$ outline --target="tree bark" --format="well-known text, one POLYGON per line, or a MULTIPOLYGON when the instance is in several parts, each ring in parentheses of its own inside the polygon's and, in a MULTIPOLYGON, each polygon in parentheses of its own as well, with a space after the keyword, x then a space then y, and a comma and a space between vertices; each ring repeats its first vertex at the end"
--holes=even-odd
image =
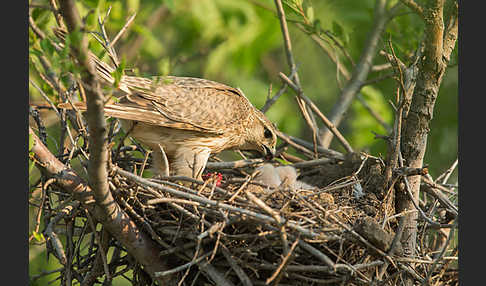
MULTIPOLYGON (((72 194, 75 199, 79 201, 84 208, 88 210, 95 220, 101 222, 111 235, 116 238, 139 263, 144 266, 144 268, 153 278, 155 272, 163 271, 169 268, 158 255, 163 249, 141 230, 136 225, 128 215, 116 205, 115 211, 112 215, 113 219, 107 221, 104 210, 95 202, 93 191, 88 184, 71 169, 69 169, 56 158, 39 139, 30 127, 28 132, 34 139, 34 146, 32 149, 37 165, 41 172, 49 178, 55 178, 58 186, 68 193, 72 194)), ((169 285, 173 277, 167 276, 162 278, 155 278, 163 285, 169 285)))
MULTIPOLYGON (((451 16, 450 26, 444 27, 443 13, 445 0, 429 0, 423 10, 423 17, 425 24, 425 36, 422 55, 417 63, 419 70, 410 108, 403 116, 401 152, 405 161, 404 164, 409 167, 416 168, 422 167, 427 144, 427 137, 430 130, 430 123, 433 117, 434 108, 441 82, 457 38, 457 13, 451 16)), ((415 255, 418 212, 412 212, 405 217, 405 226, 401 241, 404 248, 404 253, 411 256, 415 255)), ((398 189, 396 195, 396 209, 397 213, 415 208, 405 189, 398 189)), ((418 205, 421 176, 413 176, 408 178, 411 192, 415 201, 418 205)))

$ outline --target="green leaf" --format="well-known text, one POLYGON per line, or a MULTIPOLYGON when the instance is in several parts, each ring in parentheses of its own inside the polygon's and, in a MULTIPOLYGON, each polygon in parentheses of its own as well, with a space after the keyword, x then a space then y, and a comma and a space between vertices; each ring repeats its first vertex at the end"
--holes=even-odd
POLYGON ((313 7, 309 6, 308 8, 307 6, 306 16, 310 22, 313 22, 314 20, 314 11, 313 7))
MULTIPOLYGON (((30 173, 31 173, 35 165, 35 162, 32 160, 30 160, 29 163, 29 171, 28 169, 30 175, 30 173)), ((31 154, 33 154, 32 152, 31 154)))
POLYGON ((39 57, 43 55, 42 51, 39 50, 34 48, 31 48, 29 51, 29 53, 33 54, 39 57))
POLYGON ((321 21, 318 19, 316 19, 313 23, 313 29, 315 33, 321 33, 322 29, 321 25, 321 21))
POLYGON ((83 33, 79 30, 75 30, 68 34, 66 38, 66 44, 69 43, 73 46, 81 46, 81 42, 83 38, 83 33))
POLYGON ((293 0, 293 2, 297 7, 301 7, 303 3, 303 0, 293 0))
POLYGON ((338 37, 342 37, 344 33, 344 29, 342 27, 338 22, 334 21, 332 23, 332 32, 338 37))
POLYGON ((52 56, 55 50, 51 42, 46 38, 40 41, 40 45, 43 51, 47 53, 50 56, 52 56))
POLYGON ((42 233, 39 233, 35 231, 32 232, 34 233, 32 233, 35 239, 39 242, 44 242, 45 240, 45 238, 42 233))
POLYGON ((170 71, 170 59, 166 57, 164 57, 158 62, 158 66, 160 74, 163 75, 169 75, 170 71))
POLYGON ((116 69, 112 74, 115 80, 114 84, 113 84, 115 88, 118 87, 120 81, 122 76, 123 76, 124 70, 125 70, 126 62, 125 58, 122 58, 120 63, 118 67, 116 69))
POLYGON ((35 142, 33 137, 32 134, 29 134, 29 143, 28 147, 29 145, 28 149, 29 147, 28 151, 30 152, 34 146, 35 142))
POLYGON ((276 160, 282 164, 283 165, 289 165, 292 163, 288 161, 280 158, 275 158, 275 160, 276 160))

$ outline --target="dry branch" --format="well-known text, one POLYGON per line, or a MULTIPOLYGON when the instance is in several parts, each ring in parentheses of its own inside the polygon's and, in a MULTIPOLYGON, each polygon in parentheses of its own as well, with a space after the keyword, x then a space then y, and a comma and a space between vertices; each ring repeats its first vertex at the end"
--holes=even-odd
MULTIPOLYGON (((364 49, 358 62, 355 67, 350 80, 343 89, 338 97, 338 101, 334 105, 330 112, 329 119, 334 126, 339 126, 354 97, 358 94, 372 67, 373 61, 381 35, 389 19, 391 12, 386 10, 386 0, 377 0, 375 4, 375 12, 373 26, 366 41, 364 49)), ((330 129, 322 129, 319 135, 321 144, 325 148, 329 147, 334 134, 330 129)))
MULTIPOLYGON (((101 221, 114 219, 116 204, 109 190, 107 179, 107 167, 108 157, 106 124, 104 116, 104 97, 94 69, 93 64, 88 56, 87 40, 83 35, 79 41, 80 42, 72 41, 70 48, 83 69, 82 74, 82 81, 86 83, 85 89, 87 97, 86 96, 87 110, 86 115, 89 129, 90 163, 88 167, 89 183, 93 190, 93 194, 97 203, 105 213, 105 218, 101 221)), ((83 29, 74 1, 70 0, 60 1, 60 10, 63 17, 70 32, 79 32, 83 29)))
MULTIPOLYGON (((386 200, 381 200, 384 165, 381 159, 362 153, 355 153, 343 137, 341 143, 349 153, 343 154, 286 134, 278 134, 283 141, 282 154, 289 145, 310 158, 322 155, 328 158, 311 160, 301 159, 290 165, 302 172, 299 179, 311 187, 297 189, 285 184, 273 188, 254 180, 254 176, 243 177, 239 174, 254 174, 255 167, 268 162, 258 159, 208 163, 208 169, 224 170, 221 186, 212 179, 201 181, 189 178, 165 176, 155 179, 144 179, 137 175, 152 164, 149 154, 139 145, 133 148, 123 146, 126 135, 114 150, 104 147, 117 131, 112 130, 109 137, 103 129, 99 134, 98 149, 93 149, 75 145, 59 158, 68 158, 64 165, 50 153, 30 129, 35 142, 32 158, 42 172, 44 198, 56 194, 64 203, 54 210, 49 210, 41 200, 29 202, 50 222, 46 234, 55 242, 55 236, 66 235, 66 243, 54 245, 65 266, 55 271, 66 285, 77 281, 83 285, 91 285, 104 276, 106 285, 115 277, 122 275, 134 284, 149 284, 156 280, 161 284, 270 285, 302 285, 327 284, 366 285, 375 281, 380 285, 393 285, 406 278, 421 283, 428 280, 438 284, 457 281, 457 272, 447 264, 457 258, 455 251, 447 258, 448 243, 454 236, 453 231, 444 236, 445 244, 435 247, 424 244, 414 258, 404 256, 396 250, 400 237, 405 237, 407 216, 430 206, 427 202, 414 204, 412 208, 398 213, 389 212, 383 217, 381 210, 386 209, 386 200), (99 161, 97 178, 102 180, 99 190, 94 190, 95 184, 88 184, 67 166, 74 159, 79 159, 82 168, 90 165, 78 154, 87 154, 86 158, 103 155, 103 147, 112 152, 106 162, 99 161), (364 217, 390 238, 387 244, 372 235, 361 235, 357 230, 358 222, 364 217), (71 202, 69 194, 82 211, 64 215, 62 209, 71 202), (107 200, 112 202, 109 208, 99 204, 105 181, 108 186, 107 200), (82 241, 90 240, 88 254, 79 258, 82 241), (65 218, 67 231, 61 232, 55 227, 60 218, 65 218), (83 217, 84 227, 78 227, 70 220, 76 215, 83 217), (145 159, 134 158, 130 151, 138 150, 145 155, 145 159), (364 195, 358 198, 353 194, 358 183, 364 195), (95 230, 97 222, 103 223, 103 236, 95 230), (110 247, 114 248, 112 259, 108 260, 105 254, 110 247), (126 272, 133 269, 133 278, 127 277, 126 272), (106 210, 112 211, 108 220, 106 210), (109 173, 105 162, 110 163, 109 173)), ((436 200, 427 214, 423 213, 424 226, 417 234, 427 240, 441 235, 438 227, 456 227, 455 223, 437 223, 441 217, 435 212, 438 206, 454 218, 457 214, 457 205, 446 194, 456 195, 439 182, 427 179, 420 186, 436 200)), ((315 132, 312 114, 316 114, 324 121, 329 121, 310 100, 305 100, 293 60, 285 14, 279 13, 291 74, 283 80, 282 91, 289 86, 295 90, 307 124, 315 132)), ((426 175, 422 166, 405 165, 399 159, 400 165, 387 167, 399 190, 400 181, 426 175)), ((96 88, 96 78, 90 79, 89 71, 79 82, 81 96, 102 98, 96 88)), ((454 40, 456 21, 449 21, 443 41, 450 48, 454 40)), ((73 50, 78 62, 87 64, 82 58, 82 51, 73 50)), ((441 178, 443 184, 454 168, 454 164, 441 178)), ((397 122, 394 137, 396 144, 401 130, 397 122)), ((86 130, 76 125, 79 136, 86 136, 86 130)), ((390 58, 405 71, 396 56, 389 54, 390 58)), ((79 112, 70 120, 82 123, 79 112)), ((281 1, 276 0, 277 10, 283 12, 281 1)), ((408 107, 397 102, 397 106, 405 111, 408 107)), ((60 116, 61 123, 65 124, 66 117, 60 116)), ((409 90, 402 80, 400 87, 409 90)), ((69 20, 71 11, 63 14, 69 20)), ((88 122, 90 133, 94 125, 88 122)), ((280 165, 275 159, 271 164, 280 165)), ((42 80, 51 81, 45 75, 42 80)), ((153 14, 160 14, 161 8, 153 14)))
MULTIPOLYGON (((56 185, 60 186, 64 191, 74 196, 74 198, 81 202, 82 206, 88 210, 98 222, 103 222, 103 224, 110 233, 113 236, 124 245, 129 253, 135 257, 145 268, 149 273, 153 273, 167 269, 166 265, 156 254, 162 250, 147 234, 143 233, 127 214, 117 207, 112 215, 113 220, 106 220, 105 212, 97 205, 93 204, 94 200, 94 195, 91 187, 72 170, 65 167, 40 141, 34 132, 29 127, 29 133, 34 139, 34 146, 32 150, 37 161, 37 167, 49 178, 56 178, 56 185)), ((169 281, 165 279, 164 283, 169 281)))

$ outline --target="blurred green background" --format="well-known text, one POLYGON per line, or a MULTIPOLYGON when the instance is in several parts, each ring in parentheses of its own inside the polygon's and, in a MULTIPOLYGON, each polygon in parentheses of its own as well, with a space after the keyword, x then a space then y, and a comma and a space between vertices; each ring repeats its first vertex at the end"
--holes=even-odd
MULTIPOLYGON (((217 81, 241 88, 250 101, 259 109, 264 105, 271 84, 273 96, 279 89, 282 83, 278 76, 279 72, 289 73, 278 19, 275 15, 274 0, 147 0, 108 1, 86 0, 76 3, 90 30, 98 30, 97 23, 98 16, 103 17, 111 5, 111 12, 106 24, 108 35, 113 38, 123 26, 129 16, 137 13, 135 20, 115 46, 119 56, 125 59, 127 68, 134 68, 134 73, 140 75, 168 75, 200 77, 217 81)), ((316 30, 331 34, 348 52, 354 62, 358 61, 368 33, 372 27, 374 0, 290 0, 282 2, 298 7, 301 3, 303 15, 297 13, 285 5, 293 51, 303 89, 306 95, 315 102, 324 114, 328 114, 336 100, 344 80, 342 76, 337 77, 336 66, 309 35, 297 27, 295 23, 307 23, 316 30)), ((436 104, 430 132, 425 162, 434 178, 447 169, 457 157, 457 117, 458 85, 457 48, 443 81, 436 104)), ((359 102, 355 100, 339 128, 355 150, 362 150, 376 156, 386 156, 386 146, 382 140, 374 139, 373 131, 380 134, 387 133, 369 114, 359 102)), ((398 57, 408 64, 410 55, 416 48, 423 34, 423 24, 419 18, 404 7, 398 16, 388 23, 386 30, 379 44, 380 49, 386 49, 388 38, 392 42, 398 57)), ((286 134, 312 141, 312 133, 305 123, 294 98, 294 93, 289 89, 265 114, 286 134)), ((361 93, 370 106, 384 118, 388 124, 393 125, 393 110, 388 101, 394 101, 396 85, 394 79, 389 78, 376 84, 366 86, 361 93)), ((47 86, 42 83, 32 67, 40 65, 33 51, 37 50, 49 53, 49 47, 41 41, 29 29, 30 63, 30 79, 38 84, 56 102, 57 95, 47 86)), ((60 268, 55 259, 46 260, 44 247, 30 244, 29 271, 31 276, 46 270, 60 268)), ((56 26, 55 20, 50 11, 41 7, 49 5, 48 1, 30 1, 33 20, 48 36, 52 36, 51 28, 56 26)), ((55 118, 47 120, 50 148, 57 153, 59 133, 55 118)), ((342 65, 352 72, 352 65, 324 35, 329 47, 336 52, 342 65)), ((54 72, 61 74, 66 66, 60 58, 52 54, 54 72)), ((33 86, 29 85, 30 102, 43 102, 42 97, 33 86)), ((370 73, 368 80, 389 74, 391 70, 370 73)), ((55 274, 36 280, 33 285, 45 285, 55 274)), ((90 48, 99 54, 103 50, 93 38, 90 48)), ((375 65, 387 63, 382 56, 376 55, 374 61, 375 65)), ((337 142, 333 141, 331 148, 340 151, 344 151, 337 142)), ((457 183, 457 168, 449 182, 457 183)), ((31 174, 31 184, 37 177, 34 169, 31 174)), ((389 1, 389 7, 398 1, 389 1)), ((35 209, 30 209, 31 215, 35 215, 35 209)), ((114 285, 122 285, 120 280, 114 285)))

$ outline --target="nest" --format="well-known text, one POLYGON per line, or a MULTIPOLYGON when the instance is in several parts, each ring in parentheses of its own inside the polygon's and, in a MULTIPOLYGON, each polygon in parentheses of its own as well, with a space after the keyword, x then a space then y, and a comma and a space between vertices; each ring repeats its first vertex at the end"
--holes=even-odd
MULTIPOLYGON (((235 285, 310 285, 320 284, 341 285, 359 285, 371 283, 379 270, 391 286, 399 282, 399 273, 406 272, 414 276, 414 280, 423 280, 426 275, 397 262, 404 262, 403 249, 399 242, 393 242, 398 221, 390 215, 394 212, 390 196, 382 192, 382 173, 384 166, 380 159, 352 153, 344 162, 329 162, 318 167, 302 168, 299 180, 310 185, 312 189, 299 189, 285 183, 273 188, 254 180, 254 175, 240 176, 231 171, 220 175, 207 175, 205 183, 187 178, 168 177, 161 179, 142 179, 120 169, 110 175, 111 191, 119 205, 132 217, 137 224, 165 249, 159 254, 173 269, 155 274, 160 276, 175 275, 178 282, 198 285, 221 284, 229 283, 235 285)), ((457 285, 457 273, 448 278, 447 262, 438 266, 444 280, 451 285, 457 285)), ((246 167, 246 171, 253 172, 253 168, 246 167)))
MULTIPOLYGON (((204 181, 172 176, 148 179, 137 176, 142 169, 150 167, 150 156, 141 147, 121 146, 113 149, 108 180, 111 193, 118 205, 140 229, 148 235, 162 250, 158 254, 167 266, 167 270, 155 273, 155 278, 167 277, 177 285, 367 285, 378 281, 382 285, 400 285, 405 277, 419 284, 432 280, 441 285, 458 285, 457 247, 445 256, 441 249, 445 250, 452 235, 442 235, 419 217, 417 239, 417 256, 411 257, 397 239, 401 216, 395 213, 393 188, 384 188, 385 165, 381 159, 364 153, 349 153, 341 159, 300 160, 289 165, 299 170, 298 180, 293 182, 285 180, 273 186, 257 180, 259 166, 270 163, 257 159, 240 162, 211 162, 206 166, 214 173, 206 173, 204 181), (133 158, 133 150, 142 150, 146 159, 133 158)), ((122 244, 106 231, 104 225, 100 231, 87 209, 55 183, 55 178, 49 179, 42 174, 40 195, 33 194, 43 212, 47 252, 55 256, 63 266, 55 271, 63 284, 74 279, 90 285, 97 282, 110 283, 121 276, 135 285, 153 285, 153 279, 122 244), (65 236, 65 241, 61 243, 60 236, 65 236), (59 224, 63 218, 66 225, 59 224)), ((447 211, 439 210, 434 218, 447 225, 454 217, 447 217, 447 211)), ((436 201, 421 207, 432 214, 435 210, 436 201)), ((32 277, 32 281, 54 272, 45 272, 32 277)), ((41 215, 38 211, 36 229, 38 229, 41 215)), ((281 163, 274 161, 275 167, 281 163)))

